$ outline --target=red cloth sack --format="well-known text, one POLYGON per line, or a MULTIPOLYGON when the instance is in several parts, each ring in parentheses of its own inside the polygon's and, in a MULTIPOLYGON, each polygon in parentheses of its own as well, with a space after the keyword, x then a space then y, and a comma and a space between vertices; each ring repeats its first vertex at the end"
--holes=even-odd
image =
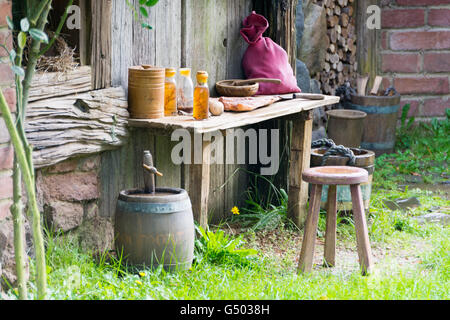
POLYGON ((264 16, 257 14, 253 11, 243 22, 243 27, 240 32, 245 41, 250 45, 244 55, 242 63, 244 71, 247 79, 256 78, 274 78, 279 79, 283 82, 279 85, 270 83, 260 83, 259 88, 258 95, 268 95, 292 93, 297 93, 302 91, 297 85, 297 81, 292 68, 289 63, 286 51, 271 39, 262 36, 269 26, 268 20, 264 16))

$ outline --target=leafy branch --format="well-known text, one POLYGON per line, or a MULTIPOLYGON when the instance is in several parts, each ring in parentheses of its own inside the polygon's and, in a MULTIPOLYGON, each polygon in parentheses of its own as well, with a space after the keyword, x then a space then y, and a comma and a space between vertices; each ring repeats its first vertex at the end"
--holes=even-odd
POLYGON ((160 1, 158 0, 139 0, 139 11, 137 10, 129 0, 125 0, 128 6, 133 12, 135 20, 139 22, 143 28, 150 30, 153 29, 152 26, 147 23, 141 19, 140 20, 139 14, 146 18, 150 17, 149 16, 149 9, 154 6, 160 1))

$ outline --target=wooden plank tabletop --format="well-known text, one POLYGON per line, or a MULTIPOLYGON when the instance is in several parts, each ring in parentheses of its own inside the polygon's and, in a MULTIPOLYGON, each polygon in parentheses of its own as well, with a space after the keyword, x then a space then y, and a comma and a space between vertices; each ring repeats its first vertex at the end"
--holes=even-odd
POLYGON ((253 124, 276 118, 293 114, 329 105, 337 104, 341 98, 334 96, 325 96, 325 100, 314 100, 300 99, 282 101, 248 112, 225 112, 221 116, 215 117, 210 117, 209 119, 201 121, 196 121, 190 116, 180 116, 166 117, 158 119, 129 119, 129 126, 134 127, 169 130, 184 129, 201 133, 205 133, 235 128, 253 124))

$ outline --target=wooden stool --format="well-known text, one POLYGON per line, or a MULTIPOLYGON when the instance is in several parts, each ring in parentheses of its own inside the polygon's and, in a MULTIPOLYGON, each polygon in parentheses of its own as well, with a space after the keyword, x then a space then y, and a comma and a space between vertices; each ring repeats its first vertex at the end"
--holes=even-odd
POLYGON ((352 200, 353 213, 355 226, 359 262, 363 275, 369 273, 372 266, 372 254, 369 239, 360 184, 368 181, 368 174, 366 170, 361 168, 344 166, 324 166, 307 169, 303 174, 303 180, 312 184, 311 194, 308 214, 306 222, 301 252, 299 260, 299 272, 310 272, 312 268, 321 199, 323 185, 329 185, 327 204, 327 213, 324 257, 326 266, 335 266, 336 235, 337 213, 337 185, 350 185, 352 200))

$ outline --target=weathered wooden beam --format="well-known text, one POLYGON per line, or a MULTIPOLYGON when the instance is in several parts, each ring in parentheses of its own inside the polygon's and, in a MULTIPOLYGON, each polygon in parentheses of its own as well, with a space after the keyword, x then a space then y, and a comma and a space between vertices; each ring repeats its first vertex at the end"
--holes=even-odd
POLYGON ((83 66, 65 74, 64 72, 37 73, 33 78, 30 89, 29 102, 45 99, 92 91, 91 78, 91 66, 83 66))
POLYGON ((49 166, 75 156, 95 153, 116 148, 124 144, 129 135, 127 127, 129 115, 127 108, 127 99, 123 88, 112 88, 33 102, 29 106, 26 124, 26 134, 30 143, 33 147, 33 158, 36 168, 49 166))

